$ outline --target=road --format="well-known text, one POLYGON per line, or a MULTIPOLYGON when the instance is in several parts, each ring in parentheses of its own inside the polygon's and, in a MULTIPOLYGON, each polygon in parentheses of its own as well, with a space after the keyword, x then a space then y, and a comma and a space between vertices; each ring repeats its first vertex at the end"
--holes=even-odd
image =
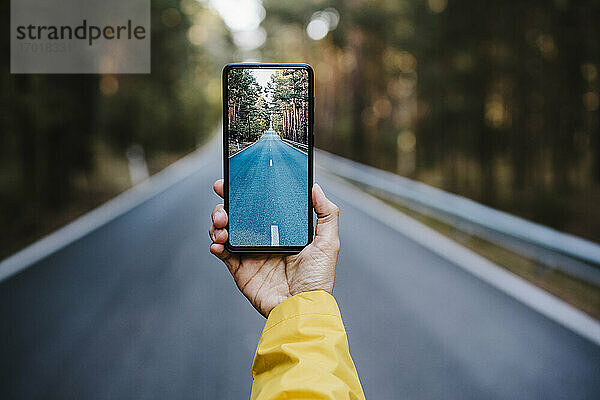
MULTIPOLYGON (((193 174, 0 284, 0 398, 13 399, 246 399, 250 394, 252 357, 264 322, 238 291, 224 266, 209 254, 207 232, 211 207, 219 201, 209 188, 221 174, 220 149, 215 149, 193 174)), ((322 173, 315 177, 341 209, 341 250, 337 272, 336 294, 347 329, 352 354, 368 399, 600 399, 600 347, 545 317, 362 211, 352 200, 352 190, 340 191, 341 184, 322 173)))
POLYGON ((255 143, 230 158, 229 163, 230 187, 230 243, 235 246, 301 246, 306 244, 308 239, 308 197, 307 179, 308 173, 308 156, 280 139, 276 132, 269 130, 255 143))

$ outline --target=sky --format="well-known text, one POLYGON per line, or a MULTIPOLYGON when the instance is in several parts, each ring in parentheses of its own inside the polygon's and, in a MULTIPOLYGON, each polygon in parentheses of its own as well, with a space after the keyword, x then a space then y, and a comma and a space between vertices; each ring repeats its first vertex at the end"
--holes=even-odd
MULTIPOLYGON (((267 84, 270 80, 272 74, 273 74, 278 70, 274 69, 251 69, 250 71, 251 73, 256 79, 259 84, 264 89, 266 88, 267 84)), ((265 97, 269 100, 269 94, 265 93, 265 97)))
MULTIPOLYGON (((259 0, 208 0, 208 3, 219 13, 230 30, 235 31, 252 31, 258 28, 266 13, 261 1, 259 0)), ((201 3, 206 1, 199 0, 201 3)))

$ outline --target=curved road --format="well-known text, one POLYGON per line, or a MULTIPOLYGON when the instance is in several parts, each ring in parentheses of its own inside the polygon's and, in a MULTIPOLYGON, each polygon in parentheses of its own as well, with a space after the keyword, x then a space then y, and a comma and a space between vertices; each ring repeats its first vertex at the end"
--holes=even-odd
MULTIPOLYGON (((221 149, 213 148, 209 158, 202 161, 191 175, 0 284, 0 398, 13 399, 246 399, 250 393, 252 356, 264 321, 239 293, 224 267, 209 254, 207 232, 211 207, 219 200, 210 190, 213 180, 221 175, 221 149)), ((349 335, 350 347, 368 399, 600 399, 600 347, 550 320, 361 211, 350 200, 353 190, 319 172, 316 178, 341 209, 341 250, 335 290, 349 335)))

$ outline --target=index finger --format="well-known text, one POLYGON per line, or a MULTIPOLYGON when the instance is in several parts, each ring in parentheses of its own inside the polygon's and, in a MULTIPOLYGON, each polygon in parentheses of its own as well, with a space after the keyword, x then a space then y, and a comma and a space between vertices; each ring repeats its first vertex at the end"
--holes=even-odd
POLYGON ((222 198, 224 198, 224 181, 223 179, 219 179, 214 183, 213 188, 216 194, 220 196, 222 198))

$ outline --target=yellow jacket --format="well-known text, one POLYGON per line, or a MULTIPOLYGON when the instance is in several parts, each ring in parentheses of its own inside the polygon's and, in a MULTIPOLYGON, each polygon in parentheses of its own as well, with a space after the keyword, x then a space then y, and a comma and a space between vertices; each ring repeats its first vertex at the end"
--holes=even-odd
POLYGON ((290 399, 365 399, 359 378, 349 352, 347 338, 338 307, 333 296, 323 291, 312 291, 296 295, 282 302, 270 312, 257 348, 252 369, 253 381, 251 400, 290 399))

